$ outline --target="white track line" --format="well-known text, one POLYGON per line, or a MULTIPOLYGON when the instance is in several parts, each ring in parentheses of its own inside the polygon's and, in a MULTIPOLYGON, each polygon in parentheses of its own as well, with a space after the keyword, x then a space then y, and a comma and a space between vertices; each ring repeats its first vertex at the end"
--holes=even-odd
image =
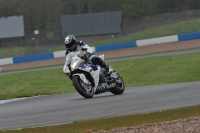
POLYGON ((28 97, 26 98, 18 98, 5 100, 0 100, 0 105, 3 104, 12 102, 21 100, 25 99, 29 98, 28 97))

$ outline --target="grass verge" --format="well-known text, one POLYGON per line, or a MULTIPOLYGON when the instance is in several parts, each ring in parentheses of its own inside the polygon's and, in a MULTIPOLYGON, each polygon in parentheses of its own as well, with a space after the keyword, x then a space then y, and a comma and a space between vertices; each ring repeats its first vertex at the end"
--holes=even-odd
POLYGON ((167 110, 144 114, 138 114, 123 116, 118 117, 106 118, 94 120, 90 120, 79 122, 75 122, 70 124, 66 124, 57 126, 51 126, 35 128, 30 128, 18 130, 2 131, 0 131, 0 133, 50 133, 89 133, 95 131, 110 130, 115 128, 119 128, 133 126, 138 126, 138 125, 154 123, 168 121, 179 119, 182 119, 196 116, 200 116, 200 105, 196 106, 190 107, 186 107, 172 110, 167 110))
POLYGON ((147 39, 151 38, 167 36, 181 34, 196 32, 198 32, 200 31, 200 27, 199 22, 200 24, 200 19, 194 19, 196 20, 192 20, 180 22, 172 24, 168 24, 160 26, 154 27, 135 33, 125 36, 117 38, 110 39, 108 40, 104 40, 92 43, 91 44, 91 45, 96 46, 100 45, 111 44, 123 42, 136 41, 136 40, 147 39))
MULTIPOLYGON (((195 53, 191 54, 179 55, 174 56, 158 57, 149 58, 133 60, 124 61, 109 63, 123 78, 127 87, 141 86, 174 83, 198 81, 200 80, 200 74, 199 76, 200 70, 199 68, 200 64, 200 53, 195 53)), ((0 99, 6 99, 42 95, 57 94, 75 92, 70 79, 64 75, 61 68, 55 68, 57 69, 45 70, 41 70, 30 72, 19 73, 7 75, 0 75, 0 99)))

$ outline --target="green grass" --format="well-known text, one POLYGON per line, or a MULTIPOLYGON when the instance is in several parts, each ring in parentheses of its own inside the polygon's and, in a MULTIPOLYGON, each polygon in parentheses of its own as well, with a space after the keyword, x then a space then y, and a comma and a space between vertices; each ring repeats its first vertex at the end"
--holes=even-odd
POLYGON ((24 46, 8 47, 0 47, 0 59, 3 58, 14 57, 18 56, 31 55, 41 53, 52 52, 62 50, 64 50, 64 45, 60 44, 56 44, 55 46, 50 46, 44 45, 38 46, 36 47, 35 45, 34 50, 32 46, 24 46))
POLYGON ((51 94, 64 93, 73 92, 74 90, 72 86, 71 87, 72 84, 70 80, 63 74, 62 69, 54 69, 50 70, 45 70, 30 72, 21 73, 8 75, 1 75, 0 78, 0 82, 1 86, 0 91, 0 99, 4 99, 13 98, 18 97, 16 98, 29 96, 46 95, 51 94))
POLYGON ((15 56, 19 56, 29 54, 24 51, 30 51, 30 47, 15 47, 9 48, 5 47, 1 47, 0 50, 0 57, 2 58, 6 58, 15 56))
MULTIPOLYGON (((200 81, 200 68, 199 70, 200 62, 200 53, 195 53, 191 54, 179 55, 174 56, 158 57, 142 59, 133 60, 117 62, 109 63, 123 78, 125 82, 126 87, 142 86, 162 84, 175 83, 196 81, 200 81)), ((0 99, 6 99, 19 97, 32 96, 52 94, 58 94, 65 93, 74 92, 75 90, 72 85, 72 83, 67 76, 63 74, 61 67, 56 69, 35 71, 33 72, 27 72, 8 75, 0 75, 0 99)))
MULTIPOLYGON (((96 46, 100 45, 113 44, 122 42, 126 42, 144 39, 151 38, 166 36, 173 35, 188 33, 195 32, 199 32, 200 30, 200 19, 196 19, 194 20, 184 21, 182 22, 171 24, 164 25, 151 28, 132 34, 125 36, 122 37, 105 40, 99 41, 97 42, 87 43, 91 46, 96 46)), ((34 53, 32 46, 28 46, 24 47, 0 48, 0 58, 14 57, 17 56, 29 55, 34 53)), ((37 53, 41 53, 58 51, 63 50, 65 49, 63 44, 57 44, 53 46, 55 47, 45 46, 40 46, 35 48, 35 50, 37 53)))
POLYGON ((0 131, 0 133, 50 133, 90 133, 94 131, 99 131, 110 130, 112 129, 125 127, 142 125, 143 124, 148 124, 157 122, 161 122, 179 119, 182 119, 196 116, 200 116, 200 105, 198 106, 197 106, 181 108, 173 110, 168 110, 155 112, 144 114, 138 114, 123 116, 118 117, 106 118, 94 120, 90 120, 72 123, 73 124, 68 124, 56 126, 50 126, 37 128, 21 129, 23 130, 0 131))
POLYGON ((117 70, 123 77, 127 87, 140 86, 151 85, 160 84, 175 83, 184 82, 195 81, 199 81, 200 79, 200 74, 199 76, 200 71, 199 66, 198 68, 200 61, 200 53, 194 53, 196 54, 191 54, 172 56, 162 57, 158 57, 143 59, 129 61, 125 61, 120 63, 114 62, 116 63, 112 63, 112 66, 117 66, 117 70))

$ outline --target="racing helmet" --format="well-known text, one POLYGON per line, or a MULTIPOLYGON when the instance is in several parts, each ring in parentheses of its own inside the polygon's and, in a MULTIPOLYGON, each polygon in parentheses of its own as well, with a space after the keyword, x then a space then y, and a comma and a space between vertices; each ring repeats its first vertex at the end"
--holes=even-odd
POLYGON ((65 46, 68 50, 69 51, 76 51, 77 50, 76 37, 73 35, 69 35, 65 37, 65 41, 64 42, 65 46))

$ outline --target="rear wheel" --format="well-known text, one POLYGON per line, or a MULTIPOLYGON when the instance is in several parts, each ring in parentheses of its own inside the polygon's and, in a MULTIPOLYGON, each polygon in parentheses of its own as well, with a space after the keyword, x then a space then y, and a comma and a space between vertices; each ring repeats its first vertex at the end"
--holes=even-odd
POLYGON ((73 84, 75 88, 79 94, 86 98, 92 98, 94 96, 94 92, 93 88, 91 84, 90 85, 86 84, 81 80, 79 76, 75 76, 72 78, 73 84))
POLYGON ((125 89, 125 85, 123 80, 121 76, 118 74, 119 78, 113 80, 116 82, 116 86, 114 88, 110 89, 110 92, 116 95, 119 95, 123 93, 125 89))

